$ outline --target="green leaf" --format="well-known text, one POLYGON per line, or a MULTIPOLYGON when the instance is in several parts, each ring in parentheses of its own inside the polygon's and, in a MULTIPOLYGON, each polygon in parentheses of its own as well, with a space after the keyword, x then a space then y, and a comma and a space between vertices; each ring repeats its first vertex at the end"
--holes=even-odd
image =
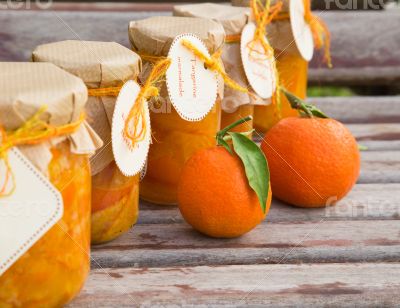
POLYGON ((308 104, 307 105, 307 106, 313 115, 314 116, 318 117, 319 118, 329 118, 329 117, 316 107, 314 105, 308 104))
POLYGON ((250 187, 254 190, 258 197, 261 206, 264 212, 266 211, 266 204, 269 192, 270 175, 267 161, 265 155, 257 145, 253 141, 239 133, 230 132, 229 134, 232 138, 233 143, 233 147, 236 153, 242 161, 245 168, 245 171, 250 187))
POLYGON ((217 144, 224 147, 230 154, 233 154, 232 150, 228 143, 225 141, 223 137, 218 137, 217 140, 217 144))

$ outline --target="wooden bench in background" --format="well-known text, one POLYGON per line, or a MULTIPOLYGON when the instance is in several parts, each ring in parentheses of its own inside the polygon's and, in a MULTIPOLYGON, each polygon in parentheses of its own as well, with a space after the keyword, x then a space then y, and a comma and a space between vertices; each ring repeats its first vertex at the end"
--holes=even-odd
MULTIPOLYGON (((265 222, 252 232, 238 239, 220 240, 207 238, 195 232, 184 222, 175 207, 159 207, 142 202, 139 223, 128 234, 108 244, 94 247, 92 254, 92 272, 81 294, 70 307, 89 306, 186 305, 195 304, 211 306, 224 305, 290 305, 295 306, 311 304, 366 306, 387 305, 397 306, 400 299, 400 96, 355 97, 314 97, 309 100, 322 108, 326 113, 346 123, 361 144, 367 146, 367 150, 362 152, 362 169, 360 179, 351 193, 334 208, 307 210, 292 207, 275 200, 265 222)), ((332 34, 332 54, 335 67, 330 70, 313 61, 309 76, 311 85, 350 85, 367 87, 400 85, 400 10, 364 12, 324 12, 320 13, 327 22, 332 34)), ((127 27, 128 21, 158 14, 169 14, 170 5, 165 3, 156 11, 148 12, 149 6, 100 4, 83 7, 79 5, 55 5, 52 11, 0 11, 0 61, 28 61, 31 50, 38 44, 65 39, 112 40, 128 46, 127 27), (62 10, 78 8, 85 10, 69 12, 62 10)))

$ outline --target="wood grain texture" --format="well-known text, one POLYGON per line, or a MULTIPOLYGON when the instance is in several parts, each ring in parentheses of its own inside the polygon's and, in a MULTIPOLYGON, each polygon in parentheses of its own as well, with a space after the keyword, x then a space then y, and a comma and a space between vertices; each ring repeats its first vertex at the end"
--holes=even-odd
POLYGON ((265 223, 260 225, 249 233, 239 238, 233 239, 213 239, 200 234, 184 223, 137 225, 131 231, 112 242, 97 246, 92 251, 93 267, 130 267, 134 266, 145 267, 211 265, 234 264, 296 263, 356 262, 400 261, 400 225, 399 220, 347 221, 327 221, 322 218, 319 222, 295 222, 265 223))
MULTIPOLYGON (((400 35, 400 19, 397 12, 389 11, 381 11, 377 12, 323 12, 319 14, 326 20, 332 35, 332 53, 334 69, 325 69, 317 55, 311 65, 310 76, 310 83, 315 84, 371 84, 375 85, 396 83, 400 81, 400 43, 397 39, 400 35), (390 31, 382 31, 382 29, 390 29, 390 31)), ((78 12, 40 10, 28 11, 15 11, 5 10, 0 12, 0 60, 7 61, 18 61, 29 60, 31 51, 38 45, 43 43, 68 39, 98 40, 107 41, 112 40, 128 46, 127 27, 129 21, 155 15, 169 15, 171 12, 144 12, 132 11, 116 12, 76 11, 78 12)))
POLYGON ((396 141, 400 140, 400 124, 396 123, 367 123, 363 124, 348 124, 346 125, 361 144, 364 141, 375 140, 379 140, 396 141))
POLYGON ((380 96, 376 97, 360 96, 354 97, 310 97, 307 101, 315 105, 322 110, 329 116, 338 120, 344 123, 357 123, 361 124, 368 123, 400 123, 400 96, 380 96))
POLYGON ((325 20, 331 31, 332 50, 332 61, 335 69, 329 69, 320 64, 321 61, 315 58, 312 64, 313 69, 310 72, 309 78, 311 83, 317 85, 321 83, 325 84, 340 85, 371 85, 394 84, 400 82, 400 72, 399 68, 400 64, 400 40, 396 39, 400 36, 400 20, 398 11, 342 12, 335 13, 326 11, 318 14, 325 20))
MULTIPOLYGON (((400 219, 400 184, 357 184, 350 193, 333 207, 318 209, 307 209, 294 207, 286 204, 278 200, 273 200, 270 211, 267 218, 263 223, 296 222, 317 222, 322 220, 331 221, 364 220, 392 220, 400 219)), ((183 219, 179 211, 176 206, 162 206, 150 204, 142 200, 140 204, 139 224, 165 224, 182 223, 183 219)))
POLYGON ((111 269, 106 268, 92 271, 88 281, 81 294, 69 307, 127 307, 142 306, 146 307, 159 306, 181 306, 200 305, 204 307, 232 306, 237 307, 242 307, 246 306, 259 307, 263 305, 294 307, 313 305, 322 306, 329 306, 352 307, 356 304, 361 307, 384 306, 397 306, 400 299, 400 265, 397 263, 379 264, 319 264, 283 265, 214 266, 182 267, 173 268, 111 269))
POLYGON ((361 151, 361 171, 358 183, 400 183, 400 151, 361 151))

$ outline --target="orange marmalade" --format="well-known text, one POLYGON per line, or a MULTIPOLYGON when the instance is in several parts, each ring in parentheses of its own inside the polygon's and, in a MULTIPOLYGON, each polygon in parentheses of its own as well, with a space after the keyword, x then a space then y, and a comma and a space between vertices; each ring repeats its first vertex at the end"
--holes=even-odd
POLYGON ((111 127, 113 111, 116 101, 115 93, 107 93, 106 88, 122 86, 127 80, 136 80, 141 68, 141 58, 131 50, 115 42, 84 41, 78 40, 69 40, 40 45, 34 50, 32 58, 34 62, 50 62, 71 73, 81 78, 89 90, 89 98, 85 108, 88 122, 94 130, 104 141, 104 145, 91 160, 93 188, 92 197, 92 244, 98 244, 112 240, 128 230, 136 223, 138 207, 138 177, 128 178, 122 175, 115 164, 111 145, 111 127), (92 90, 100 90, 99 94, 93 95, 92 90))
POLYGON ((91 185, 90 166, 88 156, 72 154, 68 140, 51 149, 53 157, 48 167, 50 181, 62 194, 64 205, 64 214, 62 219, 54 226, 0 277, 0 307, 60 307, 70 301, 80 290, 88 274, 90 266, 89 258, 90 252, 90 197, 91 185))
MULTIPOLYGON (((254 105, 246 104, 247 105, 242 105, 238 107, 235 111, 231 113, 223 111, 222 110, 221 123, 221 127, 225 127, 233 123, 250 115, 253 116, 254 112, 254 105)), ((244 132, 251 131, 253 128, 253 121, 249 121, 237 126, 230 131, 237 132, 244 132)))
POLYGON ((91 240, 93 244, 97 244, 106 242, 116 238, 121 234, 127 231, 136 223, 138 216, 139 190, 139 175, 132 177, 123 176, 113 160, 104 170, 92 177, 92 223, 91 240))
POLYGON ((147 201, 159 204, 177 204, 177 187, 181 171, 186 160, 195 152, 200 149, 210 147, 215 145, 215 136, 220 127, 220 120, 221 112, 220 101, 218 100, 212 109, 204 119, 198 122, 190 122, 182 119, 172 106, 168 103, 167 111, 163 108, 162 113, 155 110, 151 113, 151 118, 153 139, 148 158, 147 174, 141 183, 140 194, 143 199, 147 201))
MULTIPOLYGON (((306 97, 307 85, 308 62, 299 55, 297 55, 286 53, 281 53, 277 50, 277 68, 279 75, 281 86, 285 87, 290 92, 303 99, 306 97)), ((267 131, 281 119, 288 117, 293 117, 298 115, 297 111, 292 109, 285 96, 281 93, 281 102, 280 106, 276 103, 265 106, 255 106, 254 111, 254 125, 256 130, 263 133, 267 131)))

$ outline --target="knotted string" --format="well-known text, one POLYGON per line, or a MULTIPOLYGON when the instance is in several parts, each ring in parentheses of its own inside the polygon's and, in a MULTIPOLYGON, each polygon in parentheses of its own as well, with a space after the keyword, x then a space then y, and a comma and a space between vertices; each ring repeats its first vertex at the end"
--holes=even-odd
POLYGON ((136 99, 135 103, 131 109, 126 119, 123 133, 125 138, 130 142, 132 147, 138 142, 143 141, 147 134, 148 127, 147 127, 145 119, 145 109, 143 105, 149 98, 159 96, 159 89, 155 86, 165 74, 169 67, 171 63, 170 59, 167 58, 160 61, 155 64, 146 81, 140 91, 136 99))
POLYGON ((231 88, 240 92, 249 93, 248 88, 241 86, 231 78, 228 75, 225 71, 222 64, 220 60, 222 49, 221 49, 214 53, 211 57, 205 54, 190 41, 184 38, 181 42, 183 46, 189 50, 203 62, 207 68, 214 72, 218 73, 223 79, 226 85, 231 88))
MULTIPOLYGON (((222 52, 222 48, 209 57, 188 40, 184 39, 182 41, 182 45, 192 52, 196 56, 203 62, 207 68, 219 74, 223 79, 226 85, 235 90, 246 93, 252 94, 247 88, 241 86, 232 79, 225 71, 221 64, 220 59, 222 52)), ((167 59, 166 57, 158 56, 154 56, 138 52, 142 60, 154 63, 163 59, 167 59)))
POLYGON ((274 51, 272 47, 269 43, 267 39, 267 25, 271 23, 275 16, 277 16, 281 10, 283 5, 281 1, 277 3, 271 7, 271 0, 266 0, 265 6, 260 0, 250 0, 250 6, 254 22, 255 22, 256 28, 253 40, 249 42, 248 47, 252 53, 256 53, 260 55, 264 58, 270 59, 274 57, 274 51), (264 51, 260 52, 256 47, 258 42, 262 47, 264 51))
MULTIPOLYGON (((313 14, 311 8, 311 4, 310 0, 303 0, 304 6, 305 11, 304 16, 305 21, 309 24, 313 36, 313 40, 316 48, 320 49, 324 48, 324 62, 327 62, 328 67, 332 67, 331 57, 330 52, 331 39, 329 30, 325 22, 320 17, 313 14)), ((277 14, 275 13, 272 17, 272 21, 289 20, 291 15, 287 12, 278 12, 277 14)), ((227 35, 226 39, 226 43, 236 43, 240 42, 241 34, 235 34, 233 35, 227 35)), ((253 10, 252 5, 257 5, 251 3, 251 7, 253 10)), ((272 15, 271 9, 270 14, 272 15)))
MULTIPOLYGON (((166 72, 170 65, 171 61, 166 58, 161 59, 157 58, 159 61, 154 66, 148 78, 139 93, 125 121, 123 135, 128 144, 131 149, 139 142, 143 141, 145 139, 148 129, 145 119, 145 110, 143 105, 149 98, 158 96, 159 94, 158 88, 154 86, 163 76, 166 72)), ((108 96, 112 96, 117 97, 121 90, 122 86, 118 86, 116 87, 112 87, 92 89, 88 89, 89 96, 97 97, 108 96)))
POLYGON ((0 160, 3 160, 6 168, 6 177, 4 182, 0 187, 0 197, 5 197, 10 195, 14 192, 16 187, 14 174, 11 168, 8 157, 8 151, 15 146, 24 145, 35 145, 55 137, 67 136, 73 133, 78 129, 85 119, 84 114, 81 114, 80 118, 75 122, 61 126, 53 126, 40 119, 41 115, 43 115, 47 109, 47 106, 43 106, 28 120, 19 128, 13 131, 6 131, 4 127, 0 125, 0 160), (14 182, 10 191, 6 192, 8 184, 11 179, 14 182))

